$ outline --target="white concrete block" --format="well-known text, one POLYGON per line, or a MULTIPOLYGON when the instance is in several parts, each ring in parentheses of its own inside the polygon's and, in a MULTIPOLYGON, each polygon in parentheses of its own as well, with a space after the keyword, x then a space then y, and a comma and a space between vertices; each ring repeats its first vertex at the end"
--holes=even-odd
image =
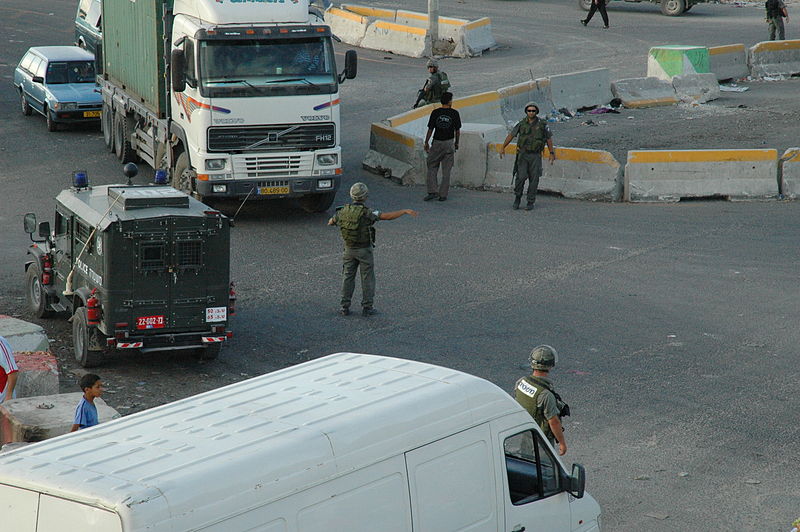
POLYGON ((0 315, 0 336, 2 336, 8 341, 11 346, 13 351, 45 351, 49 350, 49 342, 46 334, 44 330, 41 326, 8 316, 4 315, 0 315))
POLYGON ((497 44, 493 36, 492 29, 491 18, 485 17, 469 22, 460 28, 463 33, 467 56, 479 56, 485 51, 495 48, 497 44))
POLYGON ((612 99, 610 88, 610 73, 607 68, 597 69, 560 75, 550 76, 550 96, 553 106, 557 109, 566 108, 573 111, 581 107, 606 104, 612 99))
POLYGON ((368 25, 361 43, 362 47, 390 52, 411 57, 421 57, 430 53, 430 42, 425 29, 388 22, 381 20, 377 20, 368 25))
POLYGON ((800 147, 794 147, 786 150, 781 158, 781 193, 788 199, 796 199, 800 198, 800 147))
POLYGON ((369 22, 367 18, 357 14, 341 9, 332 7, 324 12, 324 20, 330 27, 332 32, 344 42, 355 46, 359 46, 365 34, 369 22))
POLYGON ((550 96, 550 81, 546 78, 527 81, 507 87, 500 88, 497 91, 501 99, 501 114, 507 127, 511 128, 518 122, 525 117, 524 109, 526 104, 533 101, 539 108, 542 115, 549 113, 553 108, 550 96))
POLYGON ((365 169, 393 179, 405 185, 425 183, 425 157, 422 139, 411 136, 391 127, 373 122, 370 134, 370 149, 362 163, 365 169))
POLYGON ((676 95, 675 90, 670 82, 654 77, 645 77, 643 78, 630 78, 618 80, 611 83, 611 91, 614 97, 620 99, 625 107, 630 108, 636 108, 660 106, 665 105, 673 105, 679 102, 676 95))
POLYGON ((714 47, 709 47, 709 65, 710 71, 714 73, 719 81, 733 79, 738 79, 745 78, 750 75, 747 50, 744 44, 734 44, 714 47))
POLYGON ((713 73, 704 73, 702 74, 691 74, 674 76, 672 80, 673 87, 678 98, 685 102, 692 102, 703 103, 720 98, 720 90, 716 75, 713 73))
POLYGON ((15 392, 16 398, 20 398, 59 394, 59 377, 57 360, 51 351, 24 351, 22 352, 13 352, 19 369, 19 374, 15 392))
POLYGON ((673 45, 651 47, 648 53, 647 76, 670 81, 674 76, 698 73, 709 73, 709 55, 708 48, 701 46, 673 45))
POLYGON ((471 188, 482 188, 485 184, 487 164, 487 144, 501 142, 507 134, 506 129, 503 125, 466 123, 462 125, 460 138, 459 149, 456 153, 454 166, 451 176, 451 184, 471 188))
POLYGON ((800 40, 786 40, 782 41, 772 41, 760 42, 749 49, 749 62, 750 72, 753 77, 776 76, 789 76, 800 73, 800 40))
POLYGON ((504 124, 501 108, 502 101, 497 91, 491 91, 460 98, 453 99, 453 108, 458 110, 461 118, 462 124, 467 123, 495 124, 499 125, 504 124))

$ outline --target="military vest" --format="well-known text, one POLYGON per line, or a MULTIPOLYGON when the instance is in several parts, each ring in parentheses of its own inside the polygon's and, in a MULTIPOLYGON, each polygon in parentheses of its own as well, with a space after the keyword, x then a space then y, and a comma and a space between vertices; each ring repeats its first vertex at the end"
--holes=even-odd
POLYGON ((765 5, 767 18, 782 18, 782 12, 779 6, 778 0, 766 0, 765 5))
POLYGON ((517 145, 518 153, 541 153, 545 145, 547 138, 546 129, 548 124, 543 120, 539 119, 533 123, 529 123, 526 117, 518 123, 519 129, 517 145))
POLYGON ((374 231, 366 216, 370 210, 362 203, 355 203, 346 205, 337 211, 337 223, 346 246, 353 248, 361 248, 370 247, 374 239, 374 231))
POLYGON ((435 103, 440 102, 442 94, 450 89, 451 86, 447 74, 444 72, 439 71, 431 75, 431 84, 428 102, 435 103))
MULTIPOLYGON (((551 388, 543 379, 533 376, 528 376, 519 380, 515 389, 515 398, 520 405, 530 413, 547 438, 554 442, 555 437, 551 429, 542 409, 538 405, 539 395, 547 391, 553 392, 551 388)), ((561 410, 561 404, 557 402, 557 407, 561 410)))

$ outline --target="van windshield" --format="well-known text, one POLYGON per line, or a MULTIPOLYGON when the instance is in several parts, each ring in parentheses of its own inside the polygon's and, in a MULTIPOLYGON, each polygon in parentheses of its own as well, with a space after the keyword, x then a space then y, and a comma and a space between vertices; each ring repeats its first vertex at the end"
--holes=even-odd
POLYGON ((48 64, 46 75, 46 84, 52 84, 81 83, 94 83, 96 78, 94 64, 92 61, 70 61, 68 62, 52 62, 48 64))
POLYGON ((245 97, 296 94, 331 94, 337 90, 337 84, 333 54, 329 38, 316 38, 233 41, 229 40, 200 40, 199 69, 200 87, 202 95, 210 97, 245 97))

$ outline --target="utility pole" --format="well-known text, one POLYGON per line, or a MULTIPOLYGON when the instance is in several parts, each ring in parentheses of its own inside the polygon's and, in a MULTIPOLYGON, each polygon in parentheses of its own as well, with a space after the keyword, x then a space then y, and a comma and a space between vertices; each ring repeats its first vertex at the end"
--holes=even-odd
POLYGON ((433 55, 433 50, 439 39, 438 35, 439 23, 439 0, 428 0, 428 21, 429 19, 428 33, 431 43, 431 52, 433 55))

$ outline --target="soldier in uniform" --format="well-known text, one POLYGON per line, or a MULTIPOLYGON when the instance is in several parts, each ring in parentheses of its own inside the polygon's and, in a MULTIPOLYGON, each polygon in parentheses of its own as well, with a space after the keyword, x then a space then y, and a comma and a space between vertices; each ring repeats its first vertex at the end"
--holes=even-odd
POLYGON ((513 209, 519 209, 521 199, 526 180, 530 180, 528 185, 526 210, 532 210, 535 203, 539 180, 542 174, 542 152, 546 143, 549 150, 549 156, 551 165, 555 161, 556 157, 552 141, 552 135, 545 121, 538 118, 539 108, 535 103, 529 102, 525 107, 526 117, 519 121, 507 136, 500 152, 500 157, 503 158, 505 149, 514 137, 518 136, 517 145, 517 156, 515 164, 516 173, 515 190, 515 200, 513 204, 513 209))
POLYGON ((530 362, 533 371, 531 375, 518 380, 515 387, 515 399, 529 412, 551 443, 558 448, 559 456, 567 453, 567 447, 560 418, 569 415, 569 408, 555 391, 551 382, 548 378, 549 372, 555 365, 557 361, 557 352, 552 346, 540 345, 533 349, 530 355, 530 362))
POLYGON ((364 205, 368 195, 367 185, 357 181, 349 190, 353 203, 337 208, 334 216, 329 219, 328 224, 339 226, 345 247, 343 255, 343 277, 340 307, 340 314, 346 316, 350 314, 350 305, 355 286, 356 271, 360 268, 362 288, 362 316, 368 316, 375 314, 373 303, 375 287, 373 248, 375 237, 374 223, 380 220, 392 220, 407 214, 417 217, 417 212, 407 209, 385 213, 377 210, 371 210, 364 205))
POLYGON ((429 60, 427 66, 430 76, 427 81, 424 88, 424 104, 439 103, 443 94, 450 90, 450 83, 447 74, 439 69, 437 60, 429 60))
POLYGON ((766 20, 769 26, 769 40, 776 40, 776 33, 778 40, 785 40, 785 34, 784 17, 788 21, 788 14, 784 0, 766 0, 765 4, 766 12, 766 20))

